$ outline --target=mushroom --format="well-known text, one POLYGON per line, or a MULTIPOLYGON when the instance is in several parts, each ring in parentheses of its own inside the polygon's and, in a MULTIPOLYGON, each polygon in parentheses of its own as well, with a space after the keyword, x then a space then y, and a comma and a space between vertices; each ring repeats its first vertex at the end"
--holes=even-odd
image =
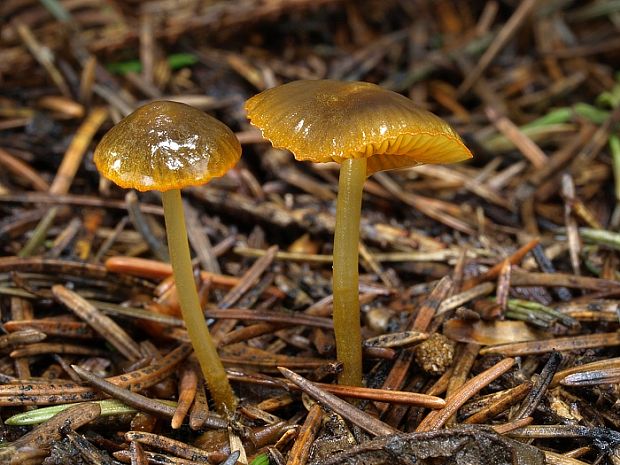
POLYGON ((366 177, 378 171, 410 167, 425 163, 452 163, 471 158, 471 154, 455 131, 444 121, 433 114, 418 107, 408 98, 370 83, 327 80, 301 80, 282 85, 262 92, 246 101, 246 109, 250 120, 275 147, 291 150, 297 160, 317 162, 337 162, 341 164, 336 212, 333 258, 333 316, 338 360, 343 363, 343 371, 338 379, 341 384, 360 385, 362 376, 361 334, 358 289, 358 252, 362 191, 366 177))
POLYGON ((240 157, 241 147, 233 132, 223 123, 195 108, 184 104, 166 101, 155 101, 139 108, 121 121, 105 134, 95 151, 94 161, 101 174, 123 188, 133 188, 140 191, 155 190, 161 191, 169 250, 180 306, 187 331, 210 391, 219 410, 234 410, 236 402, 225 371, 210 334, 201 308, 194 280, 180 190, 184 187, 203 184, 215 177, 220 177, 236 164, 240 157))

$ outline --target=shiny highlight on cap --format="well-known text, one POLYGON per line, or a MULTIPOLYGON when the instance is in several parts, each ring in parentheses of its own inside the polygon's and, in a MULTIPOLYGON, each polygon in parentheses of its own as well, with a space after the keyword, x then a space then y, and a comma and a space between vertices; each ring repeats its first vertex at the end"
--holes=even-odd
POLYGON ((234 133, 224 124, 196 108, 180 103, 168 101, 155 101, 139 108, 122 120, 105 134, 95 151, 94 161, 101 174, 123 188, 132 188, 141 191, 154 190, 165 191, 206 183, 213 178, 222 176, 239 161, 241 153, 241 147, 234 133))
POLYGON ((361 82, 344 82, 332 80, 300 80, 269 89, 249 99, 245 104, 250 122, 261 130, 264 138, 268 140, 276 147, 290 150, 298 160, 316 162, 343 161, 350 158, 367 157, 367 174, 390 169, 405 168, 427 163, 444 164, 467 160, 473 156, 456 133, 445 121, 433 114, 416 106, 410 99, 371 83, 361 82))

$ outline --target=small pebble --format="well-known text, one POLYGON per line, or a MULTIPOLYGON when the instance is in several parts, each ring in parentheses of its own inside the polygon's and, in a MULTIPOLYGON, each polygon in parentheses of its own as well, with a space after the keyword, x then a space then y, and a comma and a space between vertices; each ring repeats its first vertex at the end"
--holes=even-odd
POLYGON ((418 345, 415 349, 415 359, 418 365, 427 373, 431 375, 441 375, 450 367, 453 361, 455 346, 455 342, 440 334, 434 332, 429 338, 418 345))

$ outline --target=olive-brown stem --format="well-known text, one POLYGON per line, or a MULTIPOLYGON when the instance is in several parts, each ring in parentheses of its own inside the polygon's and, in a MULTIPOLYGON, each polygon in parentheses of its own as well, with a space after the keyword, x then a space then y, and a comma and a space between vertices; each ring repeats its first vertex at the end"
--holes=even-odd
POLYGON ((194 280, 180 190, 174 189, 162 193, 162 197, 170 258, 180 306, 187 331, 196 356, 199 362, 210 392, 216 404, 218 411, 223 412, 225 407, 230 413, 236 409, 236 400, 228 380, 226 373, 208 329, 200 304, 194 280))
POLYGON ((366 178, 366 158, 345 160, 341 165, 337 203, 333 258, 333 318, 338 360, 343 363, 343 371, 339 377, 339 384, 360 386, 362 382, 362 347, 360 321, 358 262, 359 234, 363 186, 366 178))

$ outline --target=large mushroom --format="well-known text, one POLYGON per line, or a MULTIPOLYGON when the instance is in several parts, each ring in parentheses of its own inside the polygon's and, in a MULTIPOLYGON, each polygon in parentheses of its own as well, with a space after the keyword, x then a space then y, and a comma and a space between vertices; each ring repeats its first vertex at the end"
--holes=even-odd
POLYGON ((378 171, 409 167, 426 163, 452 163, 471 158, 471 154, 455 131, 443 120, 433 114, 418 107, 408 98, 370 83, 327 80, 303 80, 289 83, 264 91, 248 100, 245 104, 249 119, 275 147, 291 150, 297 160, 317 162, 337 162, 341 164, 337 204, 333 259, 333 315, 337 354, 344 367, 338 381, 343 384, 360 385, 362 377, 362 362, 359 301, 358 292, 358 252, 362 191, 366 177, 378 171))
POLYGON ((157 101, 141 107, 115 125, 102 139, 95 151, 94 161, 101 174, 123 188, 132 188, 141 191, 154 190, 161 191, 170 257, 181 309, 187 331, 211 394, 219 410, 235 410, 236 400, 206 323, 195 286, 187 236, 180 188, 203 184, 215 177, 220 177, 236 164, 240 157, 241 147, 233 132, 223 123, 195 108, 184 104, 167 101, 157 101))

